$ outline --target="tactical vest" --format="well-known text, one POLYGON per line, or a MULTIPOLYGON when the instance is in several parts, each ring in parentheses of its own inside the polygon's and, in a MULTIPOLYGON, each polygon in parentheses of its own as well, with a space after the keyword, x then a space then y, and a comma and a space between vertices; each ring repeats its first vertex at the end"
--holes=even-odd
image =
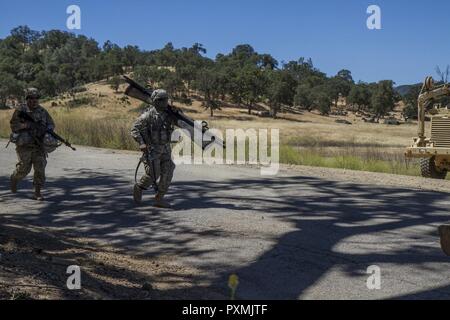
POLYGON ((156 145, 163 145, 167 144, 171 142, 171 136, 174 129, 173 125, 172 120, 169 115, 165 112, 158 112, 155 108, 149 109, 149 116, 148 120, 150 125, 148 126, 149 130, 148 134, 150 139, 151 144, 156 145))
MULTIPOLYGON (((31 130, 24 130, 19 133, 12 135, 11 140, 14 143, 18 146, 36 145, 36 138, 31 130)), ((33 118, 36 122, 41 124, 42 126, 46 127, 50 124, 47 122, 47 116, 46 111, 43 107, 39 106, 35 110, 31 111, 26 105, 20 106, 20 110, 25 112, 33 118)))

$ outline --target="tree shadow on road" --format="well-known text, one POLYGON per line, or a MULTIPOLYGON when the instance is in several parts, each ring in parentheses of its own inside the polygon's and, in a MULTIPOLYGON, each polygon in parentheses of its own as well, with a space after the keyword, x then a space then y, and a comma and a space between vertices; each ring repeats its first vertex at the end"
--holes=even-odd
MULTIPOLYGON (((35 205, 26 202, 22 212, 2 213, 5 219, 17 224, 57 228, 67 233, 94 239, 101 239, 123 252, 134 252, 145 257, 178 256, 201 258, 214 250, 195 249, 191 244, 201 237, 206 237, 213 243, 229 236, 226 232, 178 222, 177 217, 191 214, 197 210, 211 210, 218 209, 235 210, 248 215, 263 214, 281 222, 289 223, 294 229, 275 239, 273 247, 245 265, 235 268, 225 266, 211 279, 211 270, 206 269, 192 277, 194 282, 211 281, 210 289, 227 293, 227 278, 232 273, 237 273, 241 279, 237 297, 244 299, 298 299, 332 270, 338 268, 342 270, 350 277, 362 277, 369 265, 405 266, 427 272, 433 272, 430 264, 445 264, 446 268, 450 267, 449 261, 439 250, 434 230, 436 226, 449 220, 448 205, 450 195, 446 193, 330 181, 325 179, 298 176, 294 177, 241 179, 233 178, 222 181, 207 180, 174 183, 171 193, 178 196, 173 198, 177 211, 156 210, 147 204, 137 208, 132 202, 130 181, 124 178, 129 172, 118 170, 112 175, 86 170, 70 170, 64 178, 49 181, 48 190, 51 194, 36 214, 27 212, 28 208, 35 205), (354 243, 358 243, 358 249, 350 250, 354 243)), ((448 287, 423 296, 437 298, 450 297, 448 287)), ((166 294, 177 296, 178 289, 168 289, 166 294)), ((2 192, 3 201, 9 203, 14 200, 2 192)), ((6 186, 7 178, 1 177, 0 182, 6 186)))
MULTIPOLYGON (((170 211, 157 209, 152 206, 151 191, 149 191, 142 206, 135 205, 132 198, 132 183, 124 178, 125 174, 110 175, 87 170, 68 170, 64 178, 55 180, 49 179, 46 188, 46 201, 41 204, 27 199, 27 190, 22 190, 18 197, 13 197, 6 192, 1 193, 5 201, 15 202, 22 201, 23 207, 21 211, 2 215, 6 218, 29 225, 58 228, 70 234, 81 235, 88 238, 101 239, 108 243, 126 247, 126 250, 135 249, 139 252, 145 247, 151 248, 157 243, 166 247, 165 254, 197 255, 204 253, 200 251, 186 251, 185 245, 197 237, 206 236, 214 237, 218 233, 213 230, 194 231, 188 227, 177 224, 171 218, 170 211), (157 230, 159 237, 153 237, 157 230), (38 210, 27 211, 31 207, 38 210)), ((162 252, 155 251, 155 255, 162 252)))
MULTIPOLYGON (((241 277, 239 292, 241 298, 250 299, 297 299, 333 269, 340 268, 351 277, 362 277, 361 286, 365 287, 366 270, 369 265, 385 265, 420 269, 424 274, 435 271, 429 264, 438 263, 446 264, 440 271, 450 268, 450 260, 442 254, 438 246, 437 225, 448 222, 450 218, 448 209, 449 193, 413 190, 404 188, 382 187, 351 183, 334 182, 316 178, 304 177, 289 177, 281 180, 273 179, 258 180, 236 179, 228 182, 228 188, 246 191, 240 196, 229 197, 228 200, 237 203, 243 202, 262 213, 269 214, 280 220, 294 224, 296 230, 280 237, 272 249, 262 254, 256 261, 234 271, 241 277), (258 190, 263 188, 273 190, 273 197, 261 196, 258 190), (355 242, 364 247, 364 251, 351 252, 350 248, 355 242), (314 192, 313 196, 307 195, 310 190, 314 192)), ((223 183, 216 184, 205 181, 201 181, 179 189, 191 194, 191 199, 197 193, 202 202, 201 207, 209 206, 214 207, 214 191, 224 190, 223 183), (206 188, 213 196, 204 196, 206 188)), ((450 292, 447 288, 434 291, 426 296, 449 299, 450 292)), ((216 285, 225 284, 229 273, 220 276, 216 285)), ((186 206, 193 208, 193 202, 186 199, 186 206)), ((394 279, 400 275, 392 274, 393 280, 403 281, 405 279, 394 279)), ((421 291, 419 282, 415 290, 421 291)), ((249 209, 243 205, 242 210, 249 209)))
POLYGON ((123 253, 119 253, 111 247, 99 247, 96 243, 87 242, 83 239, 70 237, 63 232, 57 232, 43 228, 18 225, 13 221, 0 217, 0 252, 1 256, 0 275, 0 299, 71 299, 139 299, 165 300, 170 299, 224 299, 222 294, 212 291, 206 286, 192 286, 191 282, 196 281, 196 276, 189 274, 190 270, 185 270, 169 265, 159 259, 134 257, 123 253), (68 277, 67 268, 75 265, 81 267, 81 290, 69 290, 67 286, 68 277), (176 290, 166 290, 175 286, 176 290), (164 289, 160 289, 161 284, 164 289))
POLYGON ((171 211, 156 209, 150 204, 151 193, 147 194, 143 206, 136 206, 132 199, 132 183, 125 178, 126 172, 117 170, 113 176, 89 170, 66 170, 65 178, 49 180, 46 186, 46 201, 41 203, 31 200, 31 184, 28 180, 21 183, 20 194, 12 196, 7 189, 9 182, 8 177, 0 177, 0 185, 6 187, 0 190, 0 206, 5 209, 0 211, 0 234, 14 234, 13 241, 19 244, 14 254, 25 254, 17 249, 25 247, 25 238, 33 249, 24 251, 29 257, 18 262, 17 268, 21 269, 23 277, 41 278, 43 282, 56 287, 60 297, 71 299, 75 298, 170 299, 201 299, 224 298, 221 294, 203 285, 205 278, 199 271, 188 273, 182 268, 165 263, 172 261, 181 256, 200 256, 209 252, 189 246, 189 243, 200 237, 216 238, 221 234, 216 230, 193 229, 186 225, 177 224, 171 217, 171 211), (65 269, 33 253, 34 247, 51 252, 60 252, 57 258, 66 260, 65 268, 72 263, 77 264, 81 261, 81 267, 96 267, 97 274, 128 280, 127 287, 120 281, 112 282, 100 277, 92 277, 92 272, 83 274, 83 283, 90 288, 85 296, 64 289, 66 276, 65 269), (124 254, 142 260, 134 270, 116 266, 112 263, 100 263, 90 258, 87 254, 69 251, 80 246, 91 252, 105 252, 105 246, 112 246, 116 254, 124 254), (145 282, 154 283, 161 283, 168 288, 175 286, 177 290, 161 290, 154 287, 149 291, 140 289, 145 282), (143 265, 149 261, 168 270, 149 275, 143 265), (39 235, 35 228, 41 233, 57 231, 57 236, 48 237, 35 244, 29 239, 35 239, 39 235), (79 244, 75 239, 99 241, 88 245, 79 244))

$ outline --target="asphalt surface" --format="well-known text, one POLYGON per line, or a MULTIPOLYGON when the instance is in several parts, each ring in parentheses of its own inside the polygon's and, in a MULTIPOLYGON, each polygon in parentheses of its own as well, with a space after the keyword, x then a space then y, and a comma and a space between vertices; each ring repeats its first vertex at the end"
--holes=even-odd
POLYGON ((151 191, 147 192, 142 206, 134 206, 131 194, 138 154, 80 147, 77 152, 62 148, 50 155, 47 173, 46 202, 37 203, 31 199, 31 177, 22 183, 20 193, 14 197, 9 193, 9 177, 17 160, 12 146, 0 152, 0 215, 15 224, 44 227, 88 238, 112 245, 124 252, 147 257, 170 257, 173 264, 195 267, 199 272, 191 276, 194 284, 207 283, 212 289, 226 292, 228 276, 235 273, 239 276, 238 299, 450 299, 450 258, 445 256, 438 246, 437 225, 450 220, 450 193, 399 186, 349 182, 345 178, 333 179, 332 170, 323 169, 324 175, 283 170, 275 177, 262 177, 256 168, 232 166, 178 166, 169 197, 175 210, 154 209, 151 205, 151 191), (367 267, 377 265, 381 273, 381 288, 369 290, 367 286, 367 267))

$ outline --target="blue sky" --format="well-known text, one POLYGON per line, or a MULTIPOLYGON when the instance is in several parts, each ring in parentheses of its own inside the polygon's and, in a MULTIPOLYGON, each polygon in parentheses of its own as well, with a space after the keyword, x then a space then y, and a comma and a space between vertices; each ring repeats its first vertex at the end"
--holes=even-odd
POLYGON ((428 74, 435 76, 435 65, 443 67, 450 63, 450 17, 450 0, 419 1, 394 0, 318 0, 236 1, 194 0, 190 1, 98 0, 50 0, 32 1, 2 1, 0 13, 0 38, 7 36, 12 28, 25 24, 36 30, 66 29, 66 8, 72 4, 79 5, 82 12, 82 29, 76 32, 96 39, 101 44, 108 39, 122 46, 131 44, 147 50, 160 48, 170 41, 177 47, 189 46, 196 42, 202 43, 208 50, 208 56, 213 57, 219 52, 228 53, 236 44, 249 43, 260 53, 270 53, 280 61, 296 60, 300 57, 311 57, 316 67, 330 75, 344 68, 351 70, 356 80, 373 81, 392 78, 398 85, 421 82, 428 74), (382 11, 382 30, 367 30, 367 7, 372 4, 380 6, 382 11))

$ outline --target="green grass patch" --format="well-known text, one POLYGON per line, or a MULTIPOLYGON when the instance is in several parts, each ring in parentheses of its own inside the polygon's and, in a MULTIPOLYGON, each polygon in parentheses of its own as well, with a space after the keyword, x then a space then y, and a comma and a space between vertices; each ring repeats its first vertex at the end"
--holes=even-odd
POLYGON ((356 156, 350 154, 346 155, 330 156, 325 156, 313 150, 300 150, 287 145, 280 146, 280 162, 286 164, 301 165, 319 167, 336 168, 360 171, 364 171, 416 176, 420 175, 417 162, 411 162, 408 166, 405 161, 401 161, 399 157, 394 157, 390 160, 372 159, 356 156))

